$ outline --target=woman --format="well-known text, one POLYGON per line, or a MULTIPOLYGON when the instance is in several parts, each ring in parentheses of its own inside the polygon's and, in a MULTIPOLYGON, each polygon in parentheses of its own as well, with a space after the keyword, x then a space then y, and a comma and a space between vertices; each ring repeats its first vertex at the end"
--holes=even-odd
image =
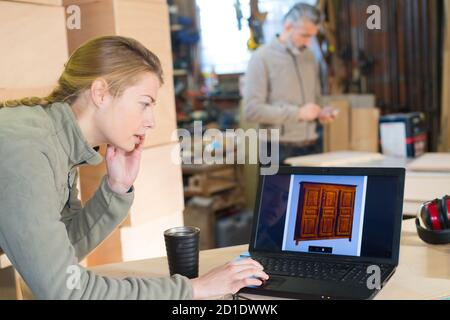
POLYGON ((55 89, 48 97, 0 102, 0 182, 0 245, 33 293, 38 299, 200 299, 232 293, 247 285, 261 285, 261 281, 255 278, 268 279, 258 263, 250 259, 222 266, 201 277, 191 280, 179 275, 163 279, 126 278, 122 280, 99 276, 77 264, 100 243, 125 219, 133 200, 133 185, 138 173, 145 132, 154 125, 152 108, 157 98, 158 89, 163 83, 162 69, 158 58, 134 39, 115 36, 92 39, 75 51, 68 61, 55 89), (93 198, 82 208, 77 197, 76 168, 82 165, 97 165, 103 160, 95 148, 102 144, 108 144, 106 155, 107 172, 93 198))

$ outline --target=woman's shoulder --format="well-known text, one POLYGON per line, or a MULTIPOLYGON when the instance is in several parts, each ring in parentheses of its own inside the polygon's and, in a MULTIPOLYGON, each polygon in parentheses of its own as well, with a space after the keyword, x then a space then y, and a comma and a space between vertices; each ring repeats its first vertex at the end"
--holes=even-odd
POLYGON ((24 140, 33 143, 38 143, 47 137, 51 134, 52 126, 50 119, 42 106, 34 106, 30 107, 26 106, 19 106, 17 107, 8 107, 0 109, 0 147, 6 144, 7 145, 11 143, 16 143, 24 140))
POLYGON ((43 154, 48 154, 49 143, 52 135, 52 124, 45 110, 40 106, 27 107, 25 106, 18 106, 20 107, 4 108, 0 109, 0 154, 9 156, 2 159, 3 164, 9 159, 14 158, 21 163, 31 160, 35 161, 43 154))

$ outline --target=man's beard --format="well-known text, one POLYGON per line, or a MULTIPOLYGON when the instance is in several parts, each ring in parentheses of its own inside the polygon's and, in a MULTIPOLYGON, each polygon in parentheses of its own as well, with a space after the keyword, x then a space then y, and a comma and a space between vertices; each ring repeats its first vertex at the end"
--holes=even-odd
POLYGON ((290 36, 287 41, 287 48, 289 49, 292 54, 297 55, 301 54, 301 53, 307 49, 307 46, 303 45, 300 47, 295 46, 295 45, 291 39, 290 36))

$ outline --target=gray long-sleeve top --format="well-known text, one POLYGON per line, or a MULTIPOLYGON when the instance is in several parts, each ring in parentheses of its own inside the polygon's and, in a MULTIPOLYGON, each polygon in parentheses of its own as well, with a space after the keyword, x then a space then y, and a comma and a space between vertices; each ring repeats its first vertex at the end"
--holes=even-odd
POLYGON ((249 63, 245 79, 244 94, 244 102, 245 114, 248 121, 259 123, 261 128, 272 128, 280 130, 280 142, 300 143, 307 141, 317 140, 316 126, 315 122, 298 122, 298 116, 299 108, 307 103, 319 103, 321 90, 319 76, 319 67, 311 50, 305 50, 296 56, 285 45, 275 38, 272 42, 258 49, 253 55, 249 63))
POLYGON ((101 163, 102 158, 87 142, 83 136, 69 105, 65 103, 55 103, 49 106, 0 108, 0 245, 37 299, 192 299, 193 290, 189 279, 178 275, 162 279, 150 279, 136 278, 116 279, 97 275, 79 265, 79 261, 97 246, 125 219, 134 198, 134 191, 124 195, 115 194, 109 187, 105 178, 92 198, 82 207, 77 197, 76 176, 76 167, 81 164, 94 165, 101 163))

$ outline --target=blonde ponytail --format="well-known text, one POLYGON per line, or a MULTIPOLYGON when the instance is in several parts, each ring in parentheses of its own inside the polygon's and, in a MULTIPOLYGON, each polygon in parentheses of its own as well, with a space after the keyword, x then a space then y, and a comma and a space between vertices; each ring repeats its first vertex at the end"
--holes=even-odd
POLYGON ((162 86, 163 82, 163 72, 159 58, 140 43, 132 38, 117 36, 105 36, 90 40, 78 48, 71 56, 66 64, 63 72, 58 81, 58 86, 46 97, 29 97, 0 101, 0 108, 4 107, 31 106, 39 105, 44 107, 56 102, 65 102, 72 104, 84 90, 89 89, 94 81, 100 77, 104 78, 107 82, 109 86, 109 90, 112 95, 118 97, 123 93, 123 90, 135 83, 140 75, 145 72, 151 72, 157 76, 162 86))

